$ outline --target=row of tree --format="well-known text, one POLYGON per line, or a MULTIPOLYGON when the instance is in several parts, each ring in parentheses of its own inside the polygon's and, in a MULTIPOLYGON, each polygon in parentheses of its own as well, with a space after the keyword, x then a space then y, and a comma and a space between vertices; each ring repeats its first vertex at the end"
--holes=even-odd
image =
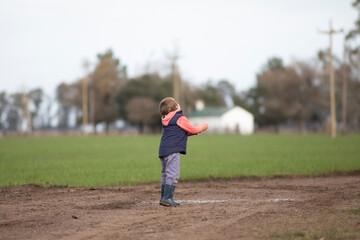
MULTIPOLYGON (((168 64, 171 71, 167 74, 161 74, 157 72, 147 73, 128 79, 126 68, 110 49, 104 53, 97 56, 97 62, 94 69, 87 69, 88 73, 82 78, 72 83, 62 83, 57 86, 55 99, 50 98, 40 89, 34 89, 26 92, 10 94, 0 92, 0 130, 5 131, 20 131, 24 129, 47 129, 55 127, 59 129, 78 129, 82 128, 83 110, 83 84, 86 83, 88 87, 86 104, 90 123, 95 128, 100 123, 104 124, 106 130, 118 119, 139 127, 143 132, 160 131, 161 127, 159 115, 158 104, 164 97, 173 95, 173 83, 175 78, 180 80, 180 103, 186 114, 194 110, 196 100, 203 100, 206 106, 226 106, 239 105, 253 113, 258 128, 272 128, 277 129, 281 126, 289 126, 301 130, 306 129, 316 131, 323 130, 329 119, 329 58, 328 51, 319 51, 315 59, 303 61, 294 61, 286 66, 281 59, 276 57, 268 59, 256 76, 256 83, 252 88, 239 93, 228 80, 209 81, 199 87, 185 81, 176 69, 175 62, 168 64)), ((360 45, 355 43, 360 33, 360 17, 355 24, 355 28, 346 35, 346 44, 344 58, 335 58, 336 99, 337 119, 341 128, 350 131, 358 131, 360 126, 360 45)), ((360 0, 355 0, 353 6, 360 12, 360 0)))
MULTIPOLYGON (((74 128, 79 130, 82 126, 82 83, 85 79, 88 85, 88 99, 89 123, 95 126, 100 123, 105 123, 106 129, 115 121, 120 118, 131 124, 139 126, 142 131, 160 131, 158 103, 165 97, 173 94, 173 74, 162 76, 155 72, 128 79, 125 66, 121 65, 119 60, 114 57, 111 50, 98 55, 98 62, 94 70, 83 78, 70 84, 62 83, 56 88, 56 99, 55 103, 40 89, 35 89, 25 93, 6 94, 5 92, 0 93, 0 126, 1 130, 17 131, 29 127, 24 125, 24 119, 31 129, 49 129, 53 120, 57 120, 57 128, 62 130, 74 128), (52 110, 56 105, 57 111, 52 110)), ((220 107, 238 105, 243 107, 253 113, 257 124, 259 128, 278 127, 284 125, 316 131, 323 130, 324 126, 329 117, 329 75, 327 58, 325 52, 319 52, 320 58, 309 61, 295 61, 289 65, 284 65, 280 58, 272 58, 267 61, 257 75, 257 81, 254 87, 242 92, 237 92, 234 86, 229 81, 223 80, 216 82, 209 81, 201 86, 194 86, 183 80, 181 86, 181 106, 186 113, 193 112, 196 100, 203 100, 206 106, 216 106, 220 107)), ((338 60, 336 65, 336 94, 337 118, 342 126, 346 125, 342 120, 343 80, 345 75, 348 84, 347 101, 347 115, 346 124, 350 130, 358 130, 360 117, 360 79, 356 71, 360 61, 359 55, 355 55, 352 60, 352 64, 346 64, 338 60)))
POLYGON ((8 94, 4 91, 0 93, 0 130, 4 132, 9 131, 19 131, 23 129, 44 128, 51 128, 52 117, 51 113, 51 109, 53 105, 53 101, 49 96, 44 94, 43 90, 40 88, 36 88, 29 91, 23 91, 18 93, 8 94), (42 114, 41 107, 45 107, 46 111, 44 112, 47 114, 42 114), (45 100, 47 102, 46 106, 42 106, 45 100))
MULTIPOLYGON (((195 100, 202 99, 210 106, 225 106, 224 95, 219 90, 218 86, 214 86, 210 83, 203 86, 193 86, 182 80, 178 72, 170 71, 169 74, 162 75, 157 72, 150 73, 146 73, 134 78, 127 78, 126 69, 114 55, 110 49, 106 53, 98 55, 98 62, 94 70, 82 79, 70 84, 61 83, 57 88, 57 98, 60 105, 59 126, 62 128, 69 128, 69 118, 74 112, 77 117, 76 124, 80 127, 82 123, 82 81, 87 81, 89 92, 89 97, 87 102, 89 113, 89 121, 96 130, 96 125, 103 122, 107 131, 113 121, 119 118, 124 120, 128 123, 139 126, 142 132, 157 131, 161 130, 160 119, 158 105, 163 98, 173 95, 173 84, 174 74, 177 74, 181 83, 180 94, 181 98, 180 103, 185 112, 189 113, 194 110, 195 100)), ((233 89, 235 89, 229 82, 223 81, 233 89)), ((170 66, 174 63, 170 63, 168 69, 174 69, 170 66)), ((219 86, 224 84, 219 83, 219 86)))
MULTIPOLYGON (((243 93, 243 99, 245 102, 245 106, 253 112, 260 126, 273 126, 277 128, 281 125, 296 125, 300 131, 304 128, 315 131, 324 130, 328 124, 330 108, 329 85, 329 74, 328 63, 321 60, 303 61, 295 61, 290 65, 284 66, 280 58, 272 58, 267 63, 262 70, 257 76, 257 83, 255 87, 243 93)), ((336 79, 336 99, 337 119, 342 130, 346 131, 346 125, 351 130, 358 130, 359 126, 360 100, 359 96, 360 88, 360 82, 359 75, 352 74, 350 66, 338 61, 335 73, 336 79), (343 89, 344 80, 348 85, 348 91, 344 94, 343 89), (347 103, 344 106, 342 95, 346 94, 347 103), (346 108, 347 119, 343 118, 343 108, 346 108)), ((360 64, 360 58, 357 56, 357 64, 360 64)))

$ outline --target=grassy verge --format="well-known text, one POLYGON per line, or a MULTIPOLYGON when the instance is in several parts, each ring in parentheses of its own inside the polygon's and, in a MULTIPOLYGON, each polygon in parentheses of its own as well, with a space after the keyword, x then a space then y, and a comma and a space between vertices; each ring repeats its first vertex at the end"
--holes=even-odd
MULTIPOLYGON (((0 138, 0 186, 32 183, 46 185, 93 186, 125 184, 159 181, 161 168, 157 155, 160 136, 104 136, 70 137, 12 138, 0 138)), ((181 157, 181 180, 187 180, 204 179, 209 177, 228 178, 238 176, 261 176, 292 174, 300 175, 325 174, 337 171, 348 171, 360 169, 360 135, 341 136, 333 139, 327 136, 317 135, 258 135, 248 136, 226 135, 202 135, 188 138, 188 154, 181 157)))

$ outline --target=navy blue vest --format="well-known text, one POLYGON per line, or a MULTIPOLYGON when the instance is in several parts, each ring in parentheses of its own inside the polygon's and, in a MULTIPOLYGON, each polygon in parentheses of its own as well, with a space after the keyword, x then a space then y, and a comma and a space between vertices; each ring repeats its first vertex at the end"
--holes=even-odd
POLYGON ((160 144, 159 151, 159 157, 164 157, 169 155, 173 153, 177 153, 178 152, 182 154, 186 154, 187 136, 188 138, 187 132, 180 128, 176 123, 179 118, 179 117, 183 116, 182 112, 181 110, 177 112, 169 122, 170 123, 166 126, 163 125, 163 133, 160 144))

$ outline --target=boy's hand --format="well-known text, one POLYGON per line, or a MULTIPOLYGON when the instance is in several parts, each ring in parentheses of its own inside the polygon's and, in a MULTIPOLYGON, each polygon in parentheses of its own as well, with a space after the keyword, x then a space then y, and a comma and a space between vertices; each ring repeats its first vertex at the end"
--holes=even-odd
POLYGON ((208 128, 208 124, 202 124, 201 123, 202 131, 206 131, 208 128))

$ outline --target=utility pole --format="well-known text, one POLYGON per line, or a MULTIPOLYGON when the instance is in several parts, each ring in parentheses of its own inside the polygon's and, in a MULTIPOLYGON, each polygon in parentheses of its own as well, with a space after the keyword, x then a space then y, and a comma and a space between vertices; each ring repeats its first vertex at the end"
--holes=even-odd
POLYGON ((333 63, 332 46, 332 35, 336 33, 340 33, 344 31, 342 29, 337 31, 335 31, 332 27, 332 23, 330 20, 329 31, 320 31, 321 33, 330 35, 329 36, 330 42, 329 50, 330 66, 329 68, 330 72, 330 102, 331 122, 331 135, 334 139, 336 136, 336 118, 335 99, 335 92, 334 73, 333 63))
POLYGON ((83 134, 86 135, 86 127, 88 123, 88 82, 87 84, 88 76, 88 70, 89 64, 86 60, 83 65, 85 69, 86 74, 82 81, 82 102, 83 120, 83 134))
POLYGON ((347 67, 346 62, 348 51, 346 44, 346 42, 344 42, 343 64, 342 71, 342 94, 342 129, 343 133, 346 133, 347 129, 347 67))
POLYGON ((175 100, 179 103, 180 103, 180 82, 179 75, 176 63, 177 59, 178 61, 178 56, 176 54, 171 58, 172 62, 172 66, 171 64, 173 79, 173 96, 175 100))
POLYGON ((177 62, 181 57, 179 55, 179 50, 177 46, 177 44, 175 44, 174 49, 172 52, 173 53, 169 53, 165 52, 166 56, 169 60, 171 64, 171 71, 173 83, 173 97, 181 106, 181 81, 178 67, 177 62))

